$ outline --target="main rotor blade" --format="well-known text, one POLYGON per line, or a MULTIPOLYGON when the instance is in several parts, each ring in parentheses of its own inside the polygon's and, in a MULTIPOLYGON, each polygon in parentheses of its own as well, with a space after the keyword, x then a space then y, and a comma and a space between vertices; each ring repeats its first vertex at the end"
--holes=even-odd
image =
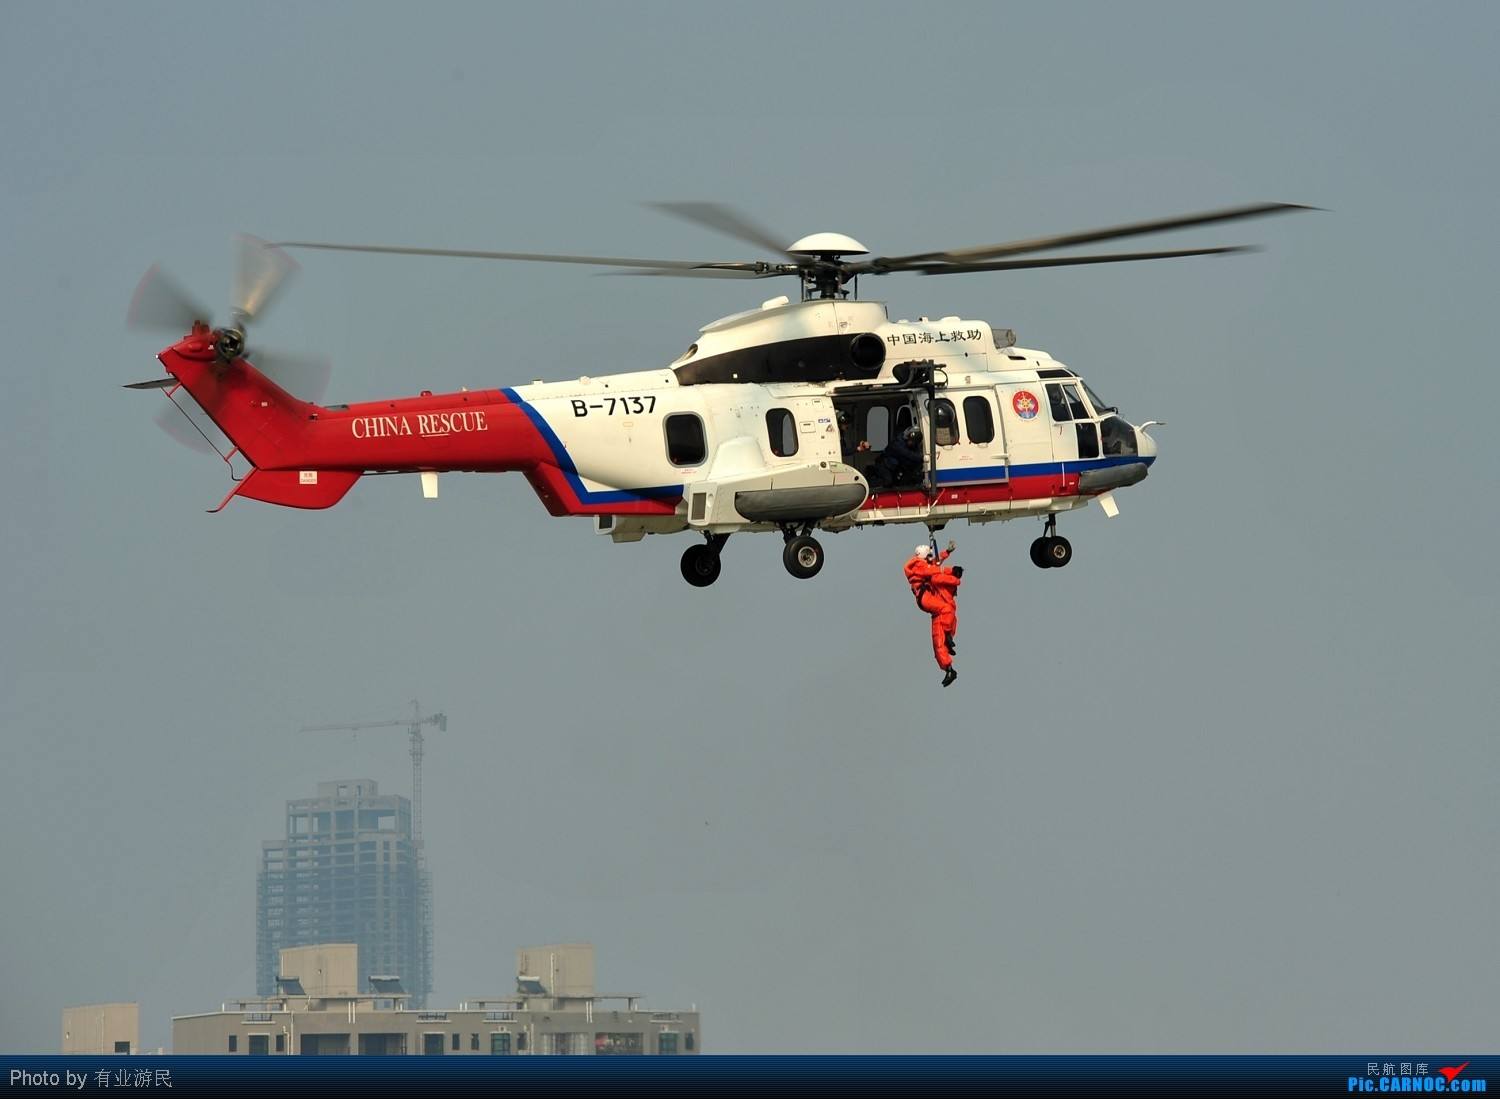
POLYGON ((236 268, 232 291, 232 307, 238 316, 246 320, 257 318, 263 313, 283 285, 298 269, 296 262, 278 247, 253 236, 241 234, 235 238, 236 268))
POLYGON ((628 269, 598 273, 602 275, 619 276, 628 276, 704 278, 758 279, 790 275, 799 275, 800 271, 776 266, 761 270, 740 268, 708 267, 689 269, 628 269))
POLYGON ((331 358, 320 355, 302 355, 261 348, 249 350, 245 357, 260 372, 290 394, 299 399, 319 404, 326 393, 332 370, 331 358))
POLYGON ((668 270, 687 270, 704 268, 726 270, 755 270, 756 263, 665 260, 491 251, 372 245, 359 245, 301 241, 279 242, 278 247, 387 254, 582 264, 586 265, 649 268, 668 270))
MULTIPOLYGON (((1261 250, 1254 246, 1227 246, 1211 248, 1150 252, 1105 254, 1064 257, 1049 257, 969 263, 913 265, 895 269, 896 272, 912 272, 924 275, 1030 269, 1188 257, 1253 252, 1261 250)), ((877 270, 871 274, 882 274, 887 272, 877 270)))
POLYGON ((989 259, 1204 225, 1317 208, 1303 205, 1283 203, 1264 203, 1176 217, 1132 223, 1111 227, 976 247, 893 257, 881 257, 853 266, 865 270, 890 269, 927 261, 956 262, 989 259))
POLYGON ((657 210, 765 249, 779 255, 794 258, 786 250, 791 238, 778 239, 777 235, 761 226, 739 211, 720 203, 690 201, 686 202, 652 202, 645 204, 657 210))
POLYGON ((127 326, 136 330, 169 331, 179 336, 188 332, 195 321, 208 322, 212 312, 195 300, 162 270, 159 265, 153 264, 143 275, 134 292, 127 313, 127 326))

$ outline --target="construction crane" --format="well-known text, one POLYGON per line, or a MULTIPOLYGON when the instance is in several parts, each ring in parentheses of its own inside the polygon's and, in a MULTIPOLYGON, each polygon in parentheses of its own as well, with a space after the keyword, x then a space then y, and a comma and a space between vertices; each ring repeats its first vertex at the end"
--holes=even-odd
POLYGON ((299 732, 324 731, 358 731, 379 728, 404 727, 408 729, 412 767, 412 836, 419 849, 422 834, 421 825, 421 769, 425 743, 422 727, 426 725, 434 726, 438 731, 447 732, 447 717, 441 713, 422 715, 418 701, 413 700, 411 704, 413 712, 410 719, 353 722, 303 726, 299 732))

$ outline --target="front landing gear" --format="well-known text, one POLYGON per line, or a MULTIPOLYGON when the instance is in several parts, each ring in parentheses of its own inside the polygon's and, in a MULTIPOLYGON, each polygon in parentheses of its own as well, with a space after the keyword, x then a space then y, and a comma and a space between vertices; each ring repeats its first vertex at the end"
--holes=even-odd
POLYGON ((818 541, 806 533, 795 535, 788 529, 782 558, 786 569, 794 577, 800 579, 808 579, 816 575, 822 569, 825 559, 824 550, 818 541))
POLYGON ((684 578, 689 584, 698 587, 706 587, 714 583, 719 577, 721 570, 720 552, 729 535, 708 535, 706 544, 689 546, 681 558, 681 571, 684 578))
POLYGON ((1058 568, 1066 566, 1072 559, 1072 550, 1070 542, 1065 538, 1056 534, 1056 514, 1048 516, 1043 536, 1033 541, 1030 548, 1030 556, 1033 564, 1040 568, 1058 568))

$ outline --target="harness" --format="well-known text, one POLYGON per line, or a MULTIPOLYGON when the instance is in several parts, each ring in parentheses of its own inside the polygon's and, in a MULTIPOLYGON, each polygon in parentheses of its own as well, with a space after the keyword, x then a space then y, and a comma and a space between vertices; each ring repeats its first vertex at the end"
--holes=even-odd
POLYGON ((924 576, 921 582, 917 587, 913 588, 913 593, 918 607, 926 613, 928 613, 922 605, 922 600, 925 595, 933 591, 930 573, 928 576, 924 576))
MULTIPOLYGON (((923 578, 920 584, 912 590, 918 607, 925 613, 929 613, 922 605, 922 597, 933 590, 930 580, 930 576, 923 578)), ((930 540, 932 553, 931 558, 936 559, 938 555, 935 538, 930 540)))

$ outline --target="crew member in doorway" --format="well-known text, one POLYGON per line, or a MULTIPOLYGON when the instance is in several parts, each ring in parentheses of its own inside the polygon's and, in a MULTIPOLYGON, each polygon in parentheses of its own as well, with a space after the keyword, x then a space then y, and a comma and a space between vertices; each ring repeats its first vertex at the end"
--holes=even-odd
POLYGON ((930 545, 919 545, 905 567, 905 576, 920 609, 929 614, 934 657, 944 673, 942 686, 947 687, 958 677, 953 662, 956 650, 957 612, 955 595, 963 574, 962 566, 947 568, 942 564, 955 550, 955 543, 950 540, 946 548, 937 554, 930 545))
POLYGON ((924 463, 924 455, 922 449, 922 433, 917 427, 911 427, 889 441, 880 458, 880 466, 891 488, 915 483, 921 479, 924 463))
POLYGON ((849 412, 842 408, 837 410, 836 417, 839 431, 841 447, 841 453, 847 458, 859 453, 867 452, 870 448, 868 442, 859 438, 849 412))

